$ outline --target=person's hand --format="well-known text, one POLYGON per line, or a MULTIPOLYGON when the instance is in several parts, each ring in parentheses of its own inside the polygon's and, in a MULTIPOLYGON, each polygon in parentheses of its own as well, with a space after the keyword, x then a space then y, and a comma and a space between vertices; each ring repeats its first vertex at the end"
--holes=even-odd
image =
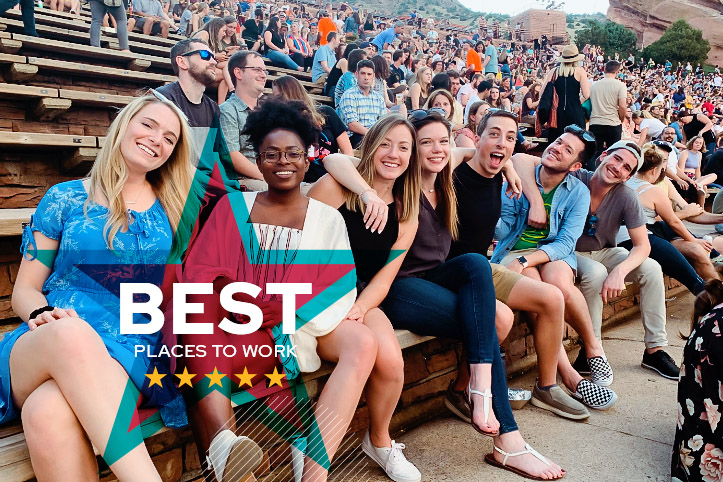
POLYGON ((612 270, 604 281, 601 292, 603 303, 605 303, 609 300, 620 295, 625 288, 625 279, 617 268, 612 270))
POLYGON ((531 202, 530 209, 528 215, 528 220, 527 224, 532 227, 540 229, 544 229, 547 225, 547 213, 544 206, 544 203, 538 203, 532 204, 531 202))
POLYGON ((33 319, 27 321, 30 331, 37 329, 40 325, 46 324, 58 319, 69 317, 79 317, 76 311, 72 309, 65 309, 56 307, 51 311, 46 311, 41 313, 33 319))
POLYGON ((696 239, 694 242, 700 245, 708 252, 710 252, 713 248, 713 247, 712 243, 704 239, 696 239))
POLYGON ((388 219, 388 207, 384 201, 380 198, 374 190, 369 189, 360 194, 360 198, 366 207, 365 213, 363 219, 366 228, 371 230, 372 233, 376 231, 380 234, 385 227, 388 219))
POLYGON ((228 60, 229 58, 228 54, 225 53, 225 52, 221 52, 217 54, 216 55, 216 61, 219 62, 224 62, 228 60))
POLYGON ((346 315, 344 319, 346 321, 352 321, 356 322, 363 323, 364 317, 364 310, 356 303, 354 303, 346 315))
POLYGON ((522 183, 517 173, 513 170, 509 170, 505 175, 507 182, 506 192, 505 193, 510 199, 515 198, 519 199, 522 195, 522 183))
POLYGON ((506 267, 511 271, 515 272, 516 273, 522 273, 523 269, 524 269, 522 265, 519 260, 515 259, 508 263, 506 267))
POLYGON ((682 178, 679 178, 675 180, 675 181, 681 189, 686 190, 688 189, 689 183, 686 179, 682 178))
POLYGON ((679 211, 680 216, 681 214, 681 219, 685 218, 698 216, 704 212, 704 208, 699 205, 700 204, 694 203, 689 203, 686 207, 679 211))

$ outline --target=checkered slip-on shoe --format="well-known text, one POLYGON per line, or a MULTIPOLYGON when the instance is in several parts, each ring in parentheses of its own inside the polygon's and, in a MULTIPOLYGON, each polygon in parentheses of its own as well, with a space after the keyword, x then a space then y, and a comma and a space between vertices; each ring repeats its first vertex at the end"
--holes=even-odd
POLYGON ((588 363, 592 382, 600 386, 606 387, 611 385, 613 381, 613 371, 611 366, 607 360, 603 356, 598 356, 587 359, 588 363))
POLYGON ((570 395, 592 409, 605 410, 610 408, 617 400, 617 396, 615 392, 610 389, 593 383, 586 379, 582 379, 579 383, 575 392, 570 395))

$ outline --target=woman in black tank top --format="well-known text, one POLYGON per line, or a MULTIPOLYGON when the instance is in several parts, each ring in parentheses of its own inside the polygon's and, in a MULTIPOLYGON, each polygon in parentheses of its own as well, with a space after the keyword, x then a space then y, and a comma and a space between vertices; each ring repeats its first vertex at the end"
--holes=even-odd
MULTIPOLYGON (((452 182, 452 171, 463 162, 470 161, 476 149, 450 149, 450 125, 440 114, 421 112, 412 119, 416 134, 422 194, 419 198, 418 228, 412 243, 381 305, 395 328, 407 329, 418 334, 458 338, 463 341, 472 376, 468 387, 474 391, 471 401, 469 392, 465 391, 468 413, 473 413, 472 424, 477 431, 493 437, 496 451, 487 458, 494 457, 494 465, 502 465, 502 453, 524 453, 523 457, 509 457, 509 466, 525 467, 530 475, 546 475, 549 481, 559 479, 565 473, 555 464, 535 457, 520 434, 510 408, 505 375, 501 360, 495 326, 496 300, 490 265, 484 257, 476 253, 463 255, 447 261, 450 245, 456 229, 456 199, 452 182)), ((355 171, 346 156, 332 155, 323 159, 328 172, 352 192, 361 193, 371 207, 367 211, 375 211, 392 200, 385 191, 381 202, 372 203, 372 187, 379 188, 377 178, 369 175, 363 164, 355 171)), ((378 133, 378 125, 386 122, 384 118, 365 135, 362 149, 376 140, 379 145, 391 144, 393 137, 386 139, 378 133)), ((391 271, 386 268, 376 275, 358 299, 357 303, 376 289, 377 280, 391 271)), ((338 192, 344 190, 336 182, 327 190, 337 189, 335 206, 341 203, 338 192)), ((385 172, 382 168, 374 170, 374 176, 381 175, 385 172)), ((463 366, 458 377, 466 378, 463 366)), ((317 184, 326 182, 323 177, 317 184)))
MULTIPOLYGON (((389 435, 389 425, 403 388, 403 360, 400 348, 390 321, 379 307, 385 297, 414 238, 417 227, 419 199, 419 167, 416 161, 413 128, 408 121, 398 115, 390 115, 377 122, 364 137, 361 147, 361 161, 338 153, 327 156, 322 160, 329 173, 318 180, 309 192, 309 196, 338 209, 345 221, 356 266, 358 295, 356 302, 346 317, 345 322, 361 322, 368 326, 377 337, 378 347, 376 362, 367 386, 366 397, 370 415, 370 432, 364 438, 365 450, 371 445, 379 449, 400 450, 389 435), (352 162, 359 162, 357 169, 335 169, 334 165, 348 166, 352 162), (332 177, 336 173, 340 181, 332 177)), ((421 480, 421 473, 398 452, 394 462, 383 467, 391 478, 403 476, 404 480, 421 480)))

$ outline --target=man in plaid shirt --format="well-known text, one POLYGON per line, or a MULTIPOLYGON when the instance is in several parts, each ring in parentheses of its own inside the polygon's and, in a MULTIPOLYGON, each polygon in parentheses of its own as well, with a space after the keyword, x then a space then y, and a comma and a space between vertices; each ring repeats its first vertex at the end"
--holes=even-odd
POLYGON ((338 109, 341 119, 347 126, 352 146, 357 149, 364 136, 370 127, 381 117, 388 112, 383 98, 379 93, 372 91, 375 75, 374 65, 369 59, 358 62, 355 74, 357 85, 345 91, 340 100, 338 109))

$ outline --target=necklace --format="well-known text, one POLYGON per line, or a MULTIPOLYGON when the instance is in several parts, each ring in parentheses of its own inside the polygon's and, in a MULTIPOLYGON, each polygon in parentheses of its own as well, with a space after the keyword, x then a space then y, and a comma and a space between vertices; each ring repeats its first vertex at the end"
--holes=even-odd
POLYGON ((144 192, 146 187, 146 183, 144 181, 144 184, 142 188, 139 192, 134 201, 126 201, 126 204, 130 205, 135 204, 137 203, 140 197, 143 193, 144 192))

